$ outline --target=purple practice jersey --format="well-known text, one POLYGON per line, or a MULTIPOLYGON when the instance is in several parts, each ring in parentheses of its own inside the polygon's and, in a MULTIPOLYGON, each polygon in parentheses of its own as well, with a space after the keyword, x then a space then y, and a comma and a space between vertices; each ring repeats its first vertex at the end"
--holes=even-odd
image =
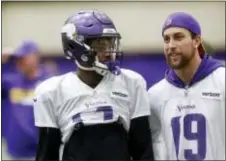
POLYGON ((8 153, 15 158, 19 158, 34 157, 36 152, 37 138, 38 133, 36 127, 34 126, 33 103, 33 92, 36 86, 43 81, 51 76, 51 74, 42 69, 41 75, 34 80, 30 80, 26 79, 22 73, 13 73, 9 74, 3 73, 2 78, 2 130, 3 136, 6 140, 7 145, 8 149, 8 153))

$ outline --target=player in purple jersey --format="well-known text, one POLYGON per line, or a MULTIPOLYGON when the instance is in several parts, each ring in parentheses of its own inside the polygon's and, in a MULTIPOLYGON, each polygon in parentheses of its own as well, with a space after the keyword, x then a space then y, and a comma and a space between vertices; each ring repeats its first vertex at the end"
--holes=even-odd
POLYGON ((36 152, 37 138, 37 133, 36 129, 34 125, 33 110, 33 91, 36 86, 42 81, 50 77, 52 75, 44 70, 40 65, 39 49, 37 45, 34 41, 28 40, 24 40, 12 54, 8 56, 4 54, 3 59, 3 63, 10 57, 15 59, 16 71, 12 72, 11 73, 7 72, 7 66, 3 66, 5 72, 3 73, 2 78, 2 102, 3 100, 2 108, 3 132, 5 140, 7 144, 7 151, 11 158, 11 159, 30 158, 34 157, 36 152))
MULTIPOLYGON (((14 48, 12 47, 4 47, 2 50, 1 62, 2 64, 1 63, 2 71, 1 69, 2 74, 3 76, 5 72, 7 72, 8 61, 10 56, 12 55, 14 48)), ((2 132, 2 137, 4 138, 6 131, 5 129, 7 128, 7 110, 6 108, 2 108, 2 128, 1 126, 2 132)), ((3 99, 2 102, 2 107, 6 107, 3 105, 7 102, 3 99)), ((4 94, 2 91, 2 99, 3 97, 4 99, 4 94)))

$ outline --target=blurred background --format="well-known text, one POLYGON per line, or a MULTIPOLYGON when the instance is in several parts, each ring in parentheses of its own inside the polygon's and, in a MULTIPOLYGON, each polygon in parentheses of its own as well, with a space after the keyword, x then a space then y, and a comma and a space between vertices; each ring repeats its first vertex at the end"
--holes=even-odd
MULTIPOLYGON (((146 80, 149 87, 164 77, 164 73, 167 67, 163 54, 163 41, 161 35, 162 26, 164 21, 169 14, 176 11, 183 11, 192 14, 200 23, 202 30, 202 38, 208 52, 218 59, 225 61, 225 3, 223 2, 2 2, 2 50, 2 54, 9 55, 18 48, 23 40, 33 40, 38 47, 38 52, 40 53, 42 67, 52 75, 58 75, 72 70, 76 70, 76 65, 72 62, 66 60, 63 56, 60 33, 62 25, 68 16, 80 10, 93 9, 97 9, 106 13, 111 17, 122 37, 121 45, 124 52, 124 57, 122 63, 122 67, 128 68, 136 71, 143 75, 146 80)), ((15 74, 18 70, 14 59, 7 58, 4 62, 4 69, 2 64, 3 80, 9 74, 15 74)), ((6 143, 3 144, 3 159, 16 158, 32 158, 32 155, 17 155, 6 149, 6 143)), ((9 120, 5 121, 11 114, 2 114, 2 126, 8 127, 9 120)), ((7 136, 3 138, 7 141, 7 136)), ((35 87, 35 84, 30 90, 35 87)), ((14 133, 15 137, 18 134, 14 133)), ((6 111, 9 109, 7 106, 6 111)))

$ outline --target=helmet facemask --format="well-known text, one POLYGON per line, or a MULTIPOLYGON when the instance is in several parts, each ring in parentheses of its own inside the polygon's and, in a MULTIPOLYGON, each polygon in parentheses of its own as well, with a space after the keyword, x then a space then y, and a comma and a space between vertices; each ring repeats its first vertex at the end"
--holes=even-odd
POLYGON ((120 74, 120 59, 122 55, 122 54, 120 51, 120 37, 114 37, 110 36, 112 37, 104 37, 94 38, 88 39, 86 43, 90 48, 93 52, 89 53, 94 57, 94 61, 92 65, 92 70, 93 70, 99 74, 104 75, 108 72, 110 71, 112 73, 116 75, 120 74))

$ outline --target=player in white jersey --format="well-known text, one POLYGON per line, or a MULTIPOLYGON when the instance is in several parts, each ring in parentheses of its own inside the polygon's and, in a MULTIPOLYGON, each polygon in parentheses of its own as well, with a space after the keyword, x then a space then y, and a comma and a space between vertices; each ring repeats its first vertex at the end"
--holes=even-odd
POLYGON ((120 48, 120 36, 111 20, 106 14, 95 10, 91 11, 81 11, 68 18, 62 29, 62 37, 63 49, 66 56, 77 64, 78 68, 77 72, 70 72, 63 75, 51 78, 39 85, 36 90, 36 97, 34 100, 34 106, 35 124, 40 128, 39 149, 35 160, 59 160, 59 155, 62 160, 129 160, 132 158, 135 160, 153 160, 152 144, 151 134, 149 128, 149 119, 150 113, 148 95, 146 88, 146 83, 142 76, 135 72, 130 70, 120 69, 118 59, 121 55, 120 48), (59 153, 60 144, 62 153, 59 153))
POLYGON ((151 105, 152 113, 155 117, 151 117, 151 125, 153 133, 153 138, 154 150, 156 150, 156 160, 225 160, 225 68, 219 61, 214 59, 207 54, 204 49, 201 42, 201 30, 197 20, 189 14, 181 12, 177 12, 170 15, 169 16, 163 25, 162 34, 164 41, 164 51, 167 63, 170 67, 170 69, 166 71, 165 78, 151 87, 148 91, 151 105))

